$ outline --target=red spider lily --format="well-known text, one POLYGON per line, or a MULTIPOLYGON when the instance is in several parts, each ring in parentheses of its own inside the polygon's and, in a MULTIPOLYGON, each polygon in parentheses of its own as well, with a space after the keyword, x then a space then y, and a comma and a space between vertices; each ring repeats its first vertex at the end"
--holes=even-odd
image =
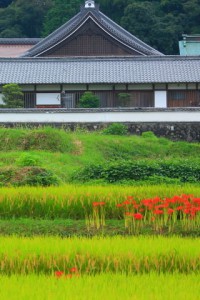
POLYGON ((169 214, 173 214, 174 213, 174 209, 170 208, 169 207, 167 213, 169 214))
POLYGON ((141 205, 137 204, 132 205, 135 207, 133 208, 137 208, 136 209, 140 207, 140 206, 141 205))
POLYGON ((134 216, 134 213, 126 212, 125 215, 128 216, 134 216))
POLYGON ((163 210, 161 210, 157 209, 156 211, 155 209, 153 213, 157 215, 160 215, 164 213, 163 210))
POLYGON ((106 205, 105 204, 105 202, 93 202, 93 207, 102 206, 106 205))
POLYGON ((139 220, 143 219, 143 215, 139 213, 137 213, 133 215, 135 220, 139 220))
POLYGON ((125 205, 130 205, 132 203, 128 200, 126 200, 122 203, 125 205))
POLYGON ((159 205, 155 206, 156 211, 158 209, 159 211, 160 208, 164 208, 168 207, 169 204, 167 203, 166 203, 159 205))
POLYGON ((123 207, 125 205, 120 203, 115 205, 118 207, 123 207))
POLYGON ((64 278, 71 279, 73 275, 72 274, 68 274, 64 276, 66 277, 64 278))
POLYGON ((180 211, 184 209, 184 206, 179 206, 175 209, 178 211, 180 211))
POLYGON ((162 200, 158 197, 156 197, 152 199, 154 201, 151 201, 155 204, 159 203, 157 202, 162 202, 162 200))
POLYGON ((189 208, 187 208, 183 210, 184 214, 190 214, 191 213, 191 209, 189 208))
POLYGON ((55 273, 54 273, 57 278, 61 278, 64 274, 64 272, 62 271, 55 271, 55 273))
POLYGON ((196 198, 192 199, 193 204, 194 203, 198 203, 196 204, 200 205, 200 198, 196 198))
POLYGON ((145 206, 148 206, 152 204, 152 200, 150 199, 145 199, 140 202, 145 206))
POLYGON ((79 271, 78 270, 76 267, 72 267, 70 270, 71 273, 75 273, 79 271))

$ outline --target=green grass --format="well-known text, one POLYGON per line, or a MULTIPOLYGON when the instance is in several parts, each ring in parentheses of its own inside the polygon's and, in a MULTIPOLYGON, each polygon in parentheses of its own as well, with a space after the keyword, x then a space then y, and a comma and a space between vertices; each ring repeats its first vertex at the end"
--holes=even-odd
POLYGON ((55 129, 48 127, 36 129, 20 128, 12 129, 0 128, 0 167, 4 168, 9 166, 18 167, 18 161, 24 153, 28 153, 38 158, 40 166, 51 170, 65 182, 69 181, 71 176, 74 171, 89 164, 97 164, 124 159, 127 160, 139 160, 143 159, 152 160, 163 159, 161 160, 178 159, 187 159, 198 164, 200 163, 200 145, 196 143, 178 142, 173 142, 163 138, 131 136, 118 136, 104 135, 99 132, 95 133, 71 132, 67 132, 61 129, 55 129))
POLYGON ((57 299, 64 300, 68 299, 81 300, 86 300, 90 299, 95 300, 148 300, 184 300, 199 300, 200 280, 200 276, 192 274, 191 275, 177 274, 163 274, 151 273, 147 275, 128 276, 120 274, 113 275, 108 273, 95 276, 82 276, 78 278, 66 279, 57 279, 52 276, 46 276, 42 275, 38 276, 35 275, 21 276, 12 275, 12 277, 0 276, 0 296, 1 300, 28 300, 53 300, 57 299))
POLYGON ((199 275, 200 267, 199 261, 200 257, 200 239, 173 237, 168 238, 160 237, 128 237, 124 238, 120 236, 110 238, 106 237, 82 238, 72 238, 64 239, 57 237, 47 237, 21 238, 13 236, 11 237, 0 237, 0 244, 4 246, 0 248, 0 271, 2 275, 18 274, 41 273, 50 274, 55 271, 59 270, 67 273, 70 268, 77 267, 79 274, 95 274, 103 272, 108 272, 130 274, 140 274, 153 272, 164 273, 172 273, 176 272, 190 274, 194 272, 199 275))
MULTIPOLYGON (((45 219, 29 219, 16 219, 0 220, 0 236, 6 236, 15 235, 23 237, 41 236, 49 236, 74 237, 74 236, 81 237, 92 237, 96 235, 103 236, 114 236, 119 235, 126 236, 130 234, 126 231, 124 226, 124 220, 106 220, 106 226, 102 229, 90 228, 90 231, 86 226, 86 220, 60 219, 51 220, 45 219)), ((191 230, 184 230, 179 226, 177 225, 172 233, 165 228, 161 232, 157 231, 149 226, 144 227, 140 231, 142 235, 158 235, 167 236, 176 235, 183 236, 200 237, 200 232, 198 228, 191 230)))

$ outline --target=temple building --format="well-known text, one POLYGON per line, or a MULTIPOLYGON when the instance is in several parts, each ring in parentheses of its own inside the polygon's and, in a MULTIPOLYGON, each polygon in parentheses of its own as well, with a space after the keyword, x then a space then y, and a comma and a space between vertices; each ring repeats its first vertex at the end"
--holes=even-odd
MULTIPOLYGON (((69 109, 77 107, 81 96, 86 91, 93 91, 100 98, 100 107, 104 108, 131 107, 150 107, 154 108, 181 107, 200 107, 200 56, 167 56, 143 42, 114 22, 100 11, 95 1, 87 0, 82 6, 79 12, 70 20, 45 38, 41 39, 0 39, 0 88, 4 85, 10 83, 16 83, 20 85, 24 93, 24 108, 65 108, 69 109)), ((0 93, 0 104, 2 102, 0 93)))

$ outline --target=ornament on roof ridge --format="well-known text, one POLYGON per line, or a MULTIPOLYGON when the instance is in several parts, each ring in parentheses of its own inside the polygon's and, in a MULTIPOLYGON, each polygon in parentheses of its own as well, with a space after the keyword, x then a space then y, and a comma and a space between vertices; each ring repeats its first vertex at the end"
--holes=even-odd
POLYGON ((87 0, 86 2, 85 0, 85 8, 95 8, 95 1, 91 0, 87 0))

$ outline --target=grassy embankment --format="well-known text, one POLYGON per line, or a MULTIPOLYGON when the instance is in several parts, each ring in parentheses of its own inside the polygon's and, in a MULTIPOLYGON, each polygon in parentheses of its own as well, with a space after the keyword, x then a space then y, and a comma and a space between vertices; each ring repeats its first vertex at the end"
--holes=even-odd
POLYGON ((10 129, 0 128, 0 171, 11 168, 18 169, 24 166, 31 166, 31 164, 45 168, 51 171, 59 177, 61 183, 68 183, 74 171, 84 167, 90 164, 96 165, 125 160, 136 161, 140 160, 151 161, 168 161, 185 160, 194 165, 200 165, 200 145, 198 144, 183 142, 175 142, 162 138, 157 138, 154 136, 145 137, 133 136, 118 136, 104 135, 100 133, 85 133, 78 131, 72 133, 50 128, 32 129, 10 129), (29 158, 24 158, 25 153, 29 155, 29 158))

